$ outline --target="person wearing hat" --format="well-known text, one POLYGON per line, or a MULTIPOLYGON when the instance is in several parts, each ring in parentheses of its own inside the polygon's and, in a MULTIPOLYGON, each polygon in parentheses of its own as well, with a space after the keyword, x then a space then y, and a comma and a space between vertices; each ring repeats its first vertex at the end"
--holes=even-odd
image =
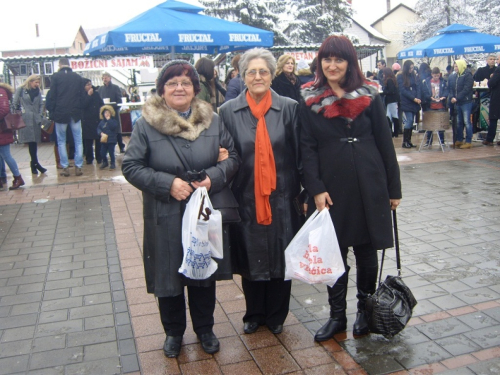
POLYGON ((396 75, 397 75, 401 69, 401 67, 399 63, 394 63, 392 66, 392 70, 395 76, 396 75))
POLYGON ((112 106, 115 111, 115 115, 114 117, 120 125, 119 131, 117 135, 117 142, 121 153, 125 153, 125 145, 123 142, 121 131, 121 125, 118 117, 119 115, 119 110, 118 103, 121 103, 122 93, 120 87, 112 83, 112 78, 109 72, 104 72, 102 76, 103 84, 98 90, 100 96, 104 99, 109 97, 112 106))
POLYGON ((227 228, 223 225, 224 258, 219 262, 217 272, 206 280, 192 280, 178 272, 183 260, 182 231, 182 220, 186 205, 194 189, 205 186, 211 198, 217 193, 226 191, 239 166, 240 160, 235 150, 231 136, 219 120, 211 105, 195 97, 200 91, 200 78, 194 67, 186 60, 173 60, 164 65, 156 80, 157 93, 149 97, 142 110, 142 116, 136 123, 122 163, 122 172, 126 179, 143 193, 144 229, 143 255, 147 292, 152 293, 158 298, 161 321, 167 336, 164 345, 164 354, 168 357, 176 357, 180 354, 182 340, 186 327, 186 312, 184 287, 187 286, 189 307, 193 328, 201 343, 203 350, 210 354, 219 351, 219 341, 213 332, 216 291, 215 280, 232 279, 227 228), (219 161, 219 146, 227 150, 228 156, 225 160, 219 161), (187 177, 197 171, 201 180, 195 181, 187 177))

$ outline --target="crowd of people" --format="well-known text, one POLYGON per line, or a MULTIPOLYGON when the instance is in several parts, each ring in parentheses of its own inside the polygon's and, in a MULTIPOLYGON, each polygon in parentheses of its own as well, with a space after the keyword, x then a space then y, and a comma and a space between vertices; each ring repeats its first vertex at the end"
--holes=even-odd
POLYGON ((147 290, 158 298, 160 315, 166 336, 163 349, 167 357, 178 357, 187 323, 185 301, 187 297, 193 328, 204 351, 211 354, 220 350, 219 341, 213 331, 216 282, 241 275, 246 307, 242 320, 244 334, 253 334, 264 326, 274 334, 280 334, 289 311, 291 280, 285 280, 285 249, 304 222, 316 210, 327 210, 335 226, 346 272, 327 291, 331 317, 316 334, 315 341, 326 341, 347 328, 346 301, 349 268, 347 261, 348 248, 353 248, 357 270, 357 316, 352 329, 357 336, 369 333, 365 304, 368 296, 375 291, 378 266, 377 250, 394 246, 390 211, 396 209, 402 197, 399 169, 383 102, 377 87, 363 77, 353 44, 344 36, 331 36, 324 41, 315 60, 309 65, 301 60, 298 64, 292 55, 283 55, 277 60, 269 50, 254 48, 232 58, 232 77, 227 82, 224 103, 219 107, 214 106, 217 93, 211 61, 202 60, 193 65, 183 60, 171 60, 161 70, 156 81, 157 94, 149 98, 134 129, 121 167, 125 178, 143 192, 144 228, 144 264, 147 290), (214 208, 222 210, 224 259, 211 277, 205 280, 191 280, 178 271, 183 258, 182 233, 182 218, 191 194, 200 187, 206 187, 214 208), (237 215, 227 214, 231 208, 237 215))

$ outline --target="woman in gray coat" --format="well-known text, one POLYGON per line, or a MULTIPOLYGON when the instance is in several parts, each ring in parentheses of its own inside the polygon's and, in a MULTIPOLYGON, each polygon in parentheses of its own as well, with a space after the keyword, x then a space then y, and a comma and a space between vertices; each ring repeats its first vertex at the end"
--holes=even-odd
POLYGON ((22 117, 27 127, 18 130, 18 139, 20 143, 27 143, 29 146, 29 151, 31 159, 31 168, 32 174, 38 174, 39 171, 44 174, 47 170, 39 164, 37 156, 37 143, 41 141, 41 124, 43 108, 43 102, 40 87, 40 75, 32 75, 16 90, 13 101, 15 109, 21 107, 23 112, 22 117))
POLYGON ((144 238, 143 253, 147 290, 158 298, 161 319, 167 336, 164 345, 164 354, 168 357, 177 357, 180 353, 182 338, 186 328, 186 311, 183 287, 187 286, 190 312, 194 331, 197 335, 205 352, 210 354, 219 351, 219 342, 213 332, 215 301, 215 278, 232 279, 231 270, 224 270, 220 262, 216 277, 206 280, 190 280, 178 272, 183 260, 182 233, 182 218, 191 193, 198 187, 205 186, 211 196, 227 187, 239 166, 239 158, 234 148, 232 139, 209 104, 194 97, 200 90, 199 76, 193 66, 184 60, 172 60, 164 66, 156 81, 157 95, 153 95, 143 106, 142 116, 135 125, 122 165, 123 174, 130 183, 143 192, 144 238), (188 172, 203 171, 207 174, 196 181, 189 178, 188 172), (229 155, 225 160, 219 161, 219 147, 226 149, 229 155))
POLYGON ((242 285, 246 301, 246 312, 243 318, 245 333, 250 334, 256 332, 260 325, 266 325, 272 333, 280 334, 289 309, 291 281, 284 281, 285 269, 284 251, 300 227, 300 217, 294 208, 293 201, 300 191, 300 168, 298 146, 298 103, 290 98, 280 96, 270 88, 276 69, 276 61, 269 51, 257 47, 244 53, 239 62, 240 72, 247 88, 235 98, 221 106, 219 112, 224 124, 233 137, 236 149, 243 161, 233 183, 232 189, 239 206, 241 222, 233 225, 231 235, 231 252, 236 273, 242 274, 242 285))

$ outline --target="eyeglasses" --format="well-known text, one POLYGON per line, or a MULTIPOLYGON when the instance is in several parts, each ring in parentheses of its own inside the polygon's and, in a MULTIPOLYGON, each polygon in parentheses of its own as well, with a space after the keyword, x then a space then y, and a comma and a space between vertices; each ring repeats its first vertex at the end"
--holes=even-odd
POLYGON ((270 71, 263 69, 259 69, 261 70, 252 70, 246 71, 246 75, 250 77, 255 77, 257 74, 258 73, 262 78, 267 77, 270 73, 270 71))
POLYGON ((165 83, 165 86, 170 89, 175 89, 177 88, 179 84, 185 89, 191 88, 193 86, 192 82, 188 81, 182 81, 180 82, 169 82, 165 83))

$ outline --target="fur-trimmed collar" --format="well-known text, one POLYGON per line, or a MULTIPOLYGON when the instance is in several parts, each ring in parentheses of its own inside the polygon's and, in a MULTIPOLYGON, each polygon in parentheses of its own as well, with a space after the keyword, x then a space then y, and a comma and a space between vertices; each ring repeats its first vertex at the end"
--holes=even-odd
POLYGON ((15 92, 14 88, 10 85, 6 83, 0 83, 0 87, 6 90, 7 94, 8 94, 10 100, 12 98, 12 94, 15 92))
POLYGON ((187 120, 178 115, 176 111, 167 106, 163 98, 157 95, 152 95, 144 105, 142 111, 142 115, 149 125, 162 134, 179 137, 192 141, 196 140, 203 130, 210 128, 213 116, 213 110, 210 104, 196 98, 193 98, 191 105, 192 114, 187 120))
POLYGON ((343 97, 339 98, 328 85, 318 88, 313 86, 302 88, 301 93, 307 106, 314 112, 322 115, 326 118, 331 118, 340 117, 344 118, 350 123, 370 105, 373 97, 378 94, 378 90, 372 85, 366 83, 359 88, 349 93, 345 93, 343 97))

